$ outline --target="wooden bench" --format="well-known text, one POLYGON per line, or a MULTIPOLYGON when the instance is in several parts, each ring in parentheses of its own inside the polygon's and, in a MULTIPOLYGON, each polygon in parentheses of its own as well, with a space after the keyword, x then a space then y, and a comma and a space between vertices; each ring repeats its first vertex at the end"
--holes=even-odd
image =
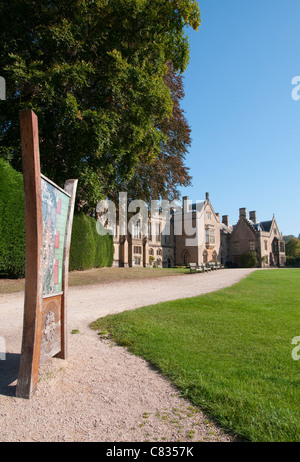
POLYGON ((200 272, 201 270, 196 263, 190 263, 190 272, 200 272))
POLYGON ((203 272, 206 272, 210 270, 204 263, 201 263, 199 266, 199 270, 203 272))

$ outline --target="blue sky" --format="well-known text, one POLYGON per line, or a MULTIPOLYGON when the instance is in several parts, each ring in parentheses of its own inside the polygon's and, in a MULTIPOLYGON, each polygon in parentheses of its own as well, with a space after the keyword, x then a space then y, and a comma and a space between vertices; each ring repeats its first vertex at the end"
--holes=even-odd
POLYGON ((271 220, 274 212, 280 231, 284 234, 300 234, 300 102, 292 99, 292 78, 300 75, 300 50, 299 39, 300 17, 300 0, 199 0, 202 22, 198 32, 188 31, 190 46, 190 62, 184 74, 185 98, 181 104, 192 131, 192 143, 185 163, 190 169, 193 187, 181 188, 182 196, 187 195, 193 201, 205 199, 205 192, 209 192, 214 211, 228 216, 231 224, 237 223, 240 207, 246 207, 248 211, 256 210, 258 221, 271 220))

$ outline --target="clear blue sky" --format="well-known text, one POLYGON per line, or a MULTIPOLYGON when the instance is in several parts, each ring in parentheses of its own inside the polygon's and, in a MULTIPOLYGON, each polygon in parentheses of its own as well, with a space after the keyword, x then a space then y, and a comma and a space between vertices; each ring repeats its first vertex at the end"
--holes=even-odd
POLYGON ((228 215, 231 225, 237 222, 240 207, 246 207, 248 211, 256 210, 258 221, 271 220, 274 212, 280 231, 284 234, 293 234, 297 236, 300 232, 300 102, 292 99, 292 78, 300 75, 300 0, 199 0, 202 22, 198 32, 188 31, 191 51, 189 65, 184 74, 185 97, 182 106, 192 130, 192 143, 185 163, 190 169, 193 187, 181 188, 182 196, 187 195, 193 201, 205 199, 205 192, 209 192, 214 210, 222 215, 228 215))

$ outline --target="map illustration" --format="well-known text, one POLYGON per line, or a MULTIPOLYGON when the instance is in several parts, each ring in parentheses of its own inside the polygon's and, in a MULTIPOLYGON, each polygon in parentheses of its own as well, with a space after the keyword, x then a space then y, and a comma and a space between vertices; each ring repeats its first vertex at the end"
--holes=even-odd
POLYGON ((42 204, 43 220, 43 296, 55 295, 62 292, 62 280, 64 249, 66 229, 70 199, 69 196, 49 182, 43 177, 41 177, 42 204))

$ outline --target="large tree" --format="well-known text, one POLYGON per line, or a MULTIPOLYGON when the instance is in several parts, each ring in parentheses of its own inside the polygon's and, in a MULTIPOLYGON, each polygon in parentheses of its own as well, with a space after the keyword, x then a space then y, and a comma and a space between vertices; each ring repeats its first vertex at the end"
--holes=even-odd
POLYGON ((168 79, 168 62, 172 63, 174 73, 183 73, 190 57, 185 27, 190 26, 196 30, 200 22, 198 2, 194 0, 3 0, 0 4, 0 73, 6 80, 7 100, 1 102, 0 123, 1 156, 9 160, 16 169, 21 169, 20 141, 18 117, 20 109, 32 108, 39 116, 41 164, 43 173, 62 185, 66 178, 75 177, 79 179, 78 197, 81 205, 94 206, 98 199, 108 195, 118 184, 130 181, 141 161, 145 167, 157 160, 168 140, 168 121, 174 116, 172 92, 168 79))
POLYGON ((110 192, 109 196, 117 203, 118 195, 118 191, 126 191, 130 200, 135 199, 141 199, 148 202, 162 198, 170 200, 179 199, 180 193, 178 188, 181 186, 189 186, 191 183, 191 177, 188 169, 185 164, 185 158, 191 143, 191 131, 186 119, 180 103, 184 95, 183 83, 182 76, 174 71, 170 62, 165 78, 165 82, 171 93, 173 105, 170 117, 164 119, 157 127, 161 133, 165 136, 165 141, 161 145, 160 153, 151 161, 144 158, 144 153, 141 153, 138 164, 131 179, 120 184, 110 192))

